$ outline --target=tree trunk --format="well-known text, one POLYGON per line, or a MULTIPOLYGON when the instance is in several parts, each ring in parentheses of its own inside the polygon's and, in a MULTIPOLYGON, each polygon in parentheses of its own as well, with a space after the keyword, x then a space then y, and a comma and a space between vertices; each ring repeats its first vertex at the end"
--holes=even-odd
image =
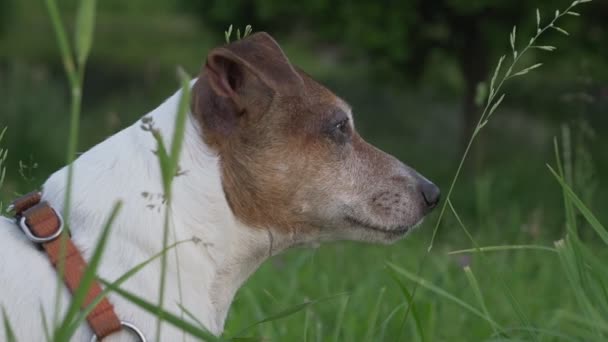
MULTIPOLYGON (((487 80, 488 74, 488 52, 483 41, 482 33, 477 25, 478 21, 477 18, 470 18, 466 22, 465 28, 464 43, 461 47, 460 60, 460 65, 465 85, 462 107, 461 151, 464 152, 475 129, 481 114, 481 106, 476 103, 476 95, 479 84, 487 80)), ((479 170, 483 163, 483 143, 480 141, 482 136, 478 136, 469 153, 467 165, 474 171, 479 170)))

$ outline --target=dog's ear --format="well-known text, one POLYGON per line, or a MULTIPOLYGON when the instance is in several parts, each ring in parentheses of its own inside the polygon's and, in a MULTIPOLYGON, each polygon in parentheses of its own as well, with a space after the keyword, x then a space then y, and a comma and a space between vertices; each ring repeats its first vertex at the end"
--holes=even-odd
POLYGON ((293 67, 275 40, 268 34, 261 32, 234 43, 213 49, 209 54, 206 63, 194 89, 192 108, 196 116, 201 120, 206 134, 218 133, 224 136, 229 135, 233 129, 237 126, 239 117, 244 115, 255 116, 267 110, 275 93, 292 94, 300 90, 303 82, 297 71, 293 67))
POLYGON ((247 94, 242 94, 247 77, 255 77, 273 91, 289 91, 293 87, 297 87, 302 81, 277 43, 271 36, 264 32, 260 32, 240 41, 213 50, 209 53, 205 67, 208 73, 210 84, 219 96, 230 97, 238 105, 243 102, 242 97, 247 94))

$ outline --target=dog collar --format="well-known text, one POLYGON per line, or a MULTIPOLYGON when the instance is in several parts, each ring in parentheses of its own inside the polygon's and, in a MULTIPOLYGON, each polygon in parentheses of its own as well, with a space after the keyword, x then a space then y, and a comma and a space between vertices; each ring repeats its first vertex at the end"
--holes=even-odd
MULTIPOLYGON (((53 267, 57 268, 60 261, 61 246, 62 242, 60 238, 64 229, 64 223, 61 215, 46 202, 41 202, 41 192, 32 192, 17 199, 8 207, 9 211, 14 212, 16 222, 20 228, 29 240, 44 249, 53 267)), ((95 334, 90 341, 101 340, 109 335, 124 329, 134 334, 142 342, 146 341, 144 334, 135 326, 129 322, 120 321, 107 297, 102 296, 100 300, 86 317, 88 324, 95 334)), ((81 283, 87 264, 82 255, 69 236, 65 241, 65 252, 63 279, 70 292, 74 293, 81 283)), ((84 309, 101 296, 102 290, 99 282, 93 281, 80 308, 84 309)))

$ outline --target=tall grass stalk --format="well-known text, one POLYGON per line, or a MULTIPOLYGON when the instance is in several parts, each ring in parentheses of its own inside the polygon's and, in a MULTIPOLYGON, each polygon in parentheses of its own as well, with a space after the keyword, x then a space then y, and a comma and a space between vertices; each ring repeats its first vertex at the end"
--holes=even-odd
MULTIPOLYGON (((170 312, 166 311, 158 305, 151 303, 132 293, 114 285, 113 283, 102 279, 102 283, 113 292, 121 296, 147 312, 162 317, 163 321, 169 323, 185 332, 197 337, 204 341, 214 342, 223 340, 214 336, 204 329, 177 316, 170 312)), ((153 339, 156 341, 163 341, 161 340, 153 339)))
MULTIPOLYGON (((534 333, 529 319, 525 313, 519 301, 515 296, 511 288, 501 274, 497 274, 498 282, 502 286, 508 301, 519 320, 528 330, 532 334, 534 333)), ((459 225, 465 233, 472 243, 484 262, 483 254, 480 247, 467 228, 454 207, 451 201, 447 201, 451 210, 459 225)), ((471 284, 473 291, 478 298, 481 297, 481 293, 475 293, 480 290, 476 288, 476 284, 471 284)), ((504 331, 504 329, 495 326, 491 327, 496 330, 504 331)), ((537 340, 536 335, 529 336, 534 340, 537 340)), ((489 316, 489 312, 485 309, 485 311, 489 316)), ((482 304, 482 308, 484 308, 483 301, 482 304)), ((469 281, 471 280, 469 276, 469 281)), ((465 272, 466 274, 466 267, 465 272)))
MULTIPOLYGON (((510 63, 504 71, 503 66, 507 58, 506 54, 501 56, 494 70, 488 89, 484 107, 454 174, 434 228, 430 242, 427 250, 418 266, 416 278, 420 279, 420 275, 432 249, 440 226, 443 220, 447 207, 451 205, 451 197, 464 165, 467 159, 472 146, 480 132, 487 124, 492 116, 501 104, 507 95, 501 91, 506 82, 512 79, 526 74, 540 67, 543 63, 538 63, 515 71, 524 55, 532 49, 536 49, 551 52, 556 50, 555 46, 543 45, 537 45, 540 38, 549 30, 555 30, 565 34, 569 33, 555 24, 564 16, 571 14, 573 8, 583 3, 591 2, 593 0, 575 0, 563 11, 557 10, 553 18, 545 26, 541 25, 541 15, 539 10, 536 11, 536 32, 520 52, 517 48, 517 29, 515 25, 509 37, 512 58, 510 63)), ((510 299, 519 316, 525 320, 525 316, 519 308, 515 299, 507 288, 510 299)), ((415 297, 420 282, 416 282, 412 291, 412 297, 415 297)), ((408 319, 409 311, 407 311, 404 320, 408 319)), ((470 239, 473 237, 468 234, 470 239)))
POLYGON ((347 296, 342 300, 334 326, 333 339, 334 342, 339 342, 340 332, 342 328, 342 325, 350 297, 348 296, 347 296))
MULTIPOLYGON (((8 149, 3 149, 5 148, 0 147, 0 189, 1 191, 4 184, 6 173, 6 168, 5 164, 8 154, 8 149)), ((0 143, 2 143, 2 141, 7 130, 7 127, 4 127, 0 132, 0 143)), ((0 213, 1 215, 4 211, 4 206, 2 201, 0 197, 0 213)))
MULTIPOLYGON (((490 321, 494 321, 488 309, 481 290, 479 286, 478 282, 473 272, 469 266, 465 266, 464 271, 466 275, 470 285, 473 290, 475 296, 478 301, 481 308, 482 308, 483 312, 490 320, 490 321)), ((493 330, 495 335, 501 335, 503 329, 499 326, 492 324, 491 326, 493 330)))
MULTIPOLYGON (((163 255, 176 248, 180 245, 186 243, 193 243, 192 239, 178 241, 172 244, 163 249, 148 259, 143 261, 136 265, 112 282, 112 288, 118 288, 129 279, 135 275, 145 267, 157 260, 163 255)), ((93 299, 89 305, 85 309, 81 310, 78 314, 72 321, 68 321, 66 317, 65 321, 69 326, 66 333, 67 336, 72 336, 79 326, 84 323, 86 317, 95 307, 111 290, 110 288, 106 287, 102 291, 97 297, 93 299)))
POLYGON ((4 308, 2 308, 2 316, 5 333, 7 340, 7 342, 17 342, 16 337, 12 328, 12 326, 9 320, 9 317, 4 308))
POLYGON ((62 323, 56 330, 54 340, 58 341, 69 340, 69 325, 81 309, 81 307, 87 296, 89 289, 95 280, 96 278, 96 271, 101 261, 109 235, 115 219, 119 212, 122 206, 122 202, 117 202, 114 207, 108 219, 104 226, 98 242, 86 269, 85 270, 78 288, 74 291, 70 305, 68 308, 62 323))
MULTIPOLYGON (((82 85, 84 78, 86 61, 92 47, 96 4, 96 0, 81 0, 77 11, 74 40, 74 52, 68 40, 66 31, 57 6, 54 0, 45 0, 46 5, 56 37, 65 71, 69 82, 71 95, 69 139, 66 159, 68 165, 63 215, 65 222, 69 221, 74 172, 73 162, 75 158, 78 144, 79 126, 82 98, 82 85)), ((161 138, 158 153, 161 169, 163 187, 167 201, 163 237, 162 268, 158 312, 157 336, 160 335, 161 321, 164 313, 162 309, 166 269, 166 252, 168 248, 168 241, 171 188, 172 181, 178 171, 178 162, 184 135, 187 110, 187 105, 189 101, 189 77, 181 70, 179 74, 182 86, 182 96, 179 106, 170 154, 166 151, 161 138)), ((67 339, 75 329, 69 329, 79 308, 78 304, 82 301, 94 277, 99 260, 105 246, 105 240, 112 224, 111 219, 102 232, 102 237, 96 246, 96 251, 82 282, 62 323, 59 322, 59 313, 61 309, 61 299, 63 291, 63 275, 65 271, 65 262, 67 245, 68 229, 64 230, 61 239, 58 268, 57 290, 55 295, 54 334, 56 340, 67 339)), ((117 213, 118 205, 111 215, 112 220, 117 213)))
POLYGON ((311 306, 318 303, 327 301, 334 300, 342 296, 347 295, 347 293, 340 293, 328 296, 316 299, 317 300, 308 300, 302 303, 289 307, 274 314, 272 314, 246 327, 236 334, 234 336, 235 339, 241 338, 243 334, 251 329, 264 323, 272 322, 277 320, 285 318, 310 307, 311 306))
POLYGON ((555 248, 539 245, 502 245, 500 246, 489 246, 473 248, 451 251, 446 254, 451 255, 473 253, 495 252, 502 251, 525 250, 547 251, 550 252, 556 252, 555 248))
POLYGON ((71 98, 70 107, 70 123, 68 145, 66 161, 67 165, 67 173, 65 197, 63 211, 63 216, 66 226, 61 237, 58 267, 58 274, 55 298, 54 326, 57 327, 59 323, 59 313, 61 309, 61 301, 63 285, 63 275, 65 271, 65 263, 69 225, 69 221, 74 170, 73 162, 77 152, 82 95, 82 84, 84 77, 86 61, 92 44, 95 13, 95 0, 82 0, 79 5, 76 21, 75 34, 75 41, 76 51, 72 50, 68 40, 65 28, 61 19, 57 5, 54 0, 45 0, 46 5, 61 54, 64 67, 69 82, 71 98))
MULTIPOLYGON (((165 146, 165 143, 159 130, 152 129, 152 133, 157 143, 157 148, 156 152, 158 159, 162 177, 162 182, 164 193, 165 207, 163 233, 163 249, 165 249, 169 243, 170 218, 172 202, 172 189, 173 181, 179 172, 179 162, 185 131, 190 100, 190 87, 189 83, 191 78, 182 69, 178 69, 178 73, 181 85, 181 95, 177 110, 173 135, 169 151, 165 146)), ((161 330, 164 312, 163 308, 165 291, 167 259, 166 252, 161 255, 161 270, 158 299, 158 306, 156 332, 155 335, 157 340, 161 339, 161 330)), ((183 298, 181 298, 181 280, 178 273, 178 284, 180 301, 183 303, 183 298)))
MULTIPOLYGON (((394 279, 402 293, 404 298, 408 305, 404 317, 406 318, 410 316, 407 316, 411 313, 414 320, 414 326, 419 338, 422 342, 426 341, 425 336, 424 329, 422 328, 421 319, 416 308, 416 305, 410 292, 405 285, 394 271, 389 267, 389 275, 394 279)), ((398 337, 400 337, 406 325, 407 319, 403 319, 400 326, 399 333, 398 337)))
POLYGON ((388 266, 396 273, 401 275, 441 297, 447 299, 452 302, 458 305, 467 311, 487 322, 494 327, 499 325, 490 317, 485 314, 481 311, 470 304, 462 300, 456 296, 433 284, 420 277, 415 274, 404 269, 392 263, 388 263, 388 266))
POLYGON ((384 287, 380 289, 376 303, 368 319, 368 328, 366 336, 363 339, 363 341, 370 341, 370 342, 374 340, 374 334, 376 330, 376 327, 379 313, 382 302, 386 289, 384 287))
POLYGON ((608 280, 608 270, 604 265, 603 260, 594 255, 588 249, 579 238, 576 220, 575 209, 579 211, 585 219, 587 223, 597 234, 602 240, 604 244, 608 245, 608 231, 591 212, 574 192, 569 184, 567 175, 564 171, 570 166, 562 165, 558 145, 556 140, 555 147, 557 166, 557 171, 550 166, 548 168, 563 190, 564 207, 566 214, 567 233, 565 238, 555 243, 561 264, 569 284, 583 316, 579 319, 571 320, 579 325, 583 325, 588 333, 586 338, 590 340, 604 341, 607 337, 607 332, 600 328, 607 325, 608 303, 605 284, 608 280))
POLYGON ((437 233, 456 183, 460 176, 462 168, 468 156, 469 152, 479 133, 486 125, 493 114, 504 100, 505 96, 501 91, 505 82, 518 76, 524 75, 535 69, 540 67, 543 63, 538 63, 520 70, 514 73, 514 71, 523 56, 531 49, 537 49, 551 52, 557 49, 553 46, 539 45, 535 45, 544 33, 551 29, 567 34, 567 32, 555 25, 561 18, 571 12, 571 10, 580 4, 590 2, 593 0, 575 0, 563 11, 557 11, 553 19, 545 26, 541 27, 540 13, 537 9, 537 29, 535 34, 520 52, 516 49, 516 34, 517 30, 515 25, 510 36, 510 44, 512 52, 512 62, 501 76, 502 67, 507 55, 503 55, 499 60, 490 82, 488 94, 483 111, 468 142, 465 150, 450 184, 445 200, 434 228, 428 251, 432 250, 437 233))

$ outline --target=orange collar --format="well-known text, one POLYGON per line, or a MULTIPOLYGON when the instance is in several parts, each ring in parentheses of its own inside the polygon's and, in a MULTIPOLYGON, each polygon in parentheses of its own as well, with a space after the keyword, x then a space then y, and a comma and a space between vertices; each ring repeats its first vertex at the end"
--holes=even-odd
MULTIPOLYGON (((9 210, 14 212, 17 223, 29 240, 43 248, 46 252, 53 267, 57 268, 59 261, 61 242, 60 236, 64 228, 62 217, 46 202, 41 202, 41 192, 32 192, 17 199, 9 206, 9 210)), ((100 340, 107 336, 124 328, 131 331, 142 341, 146 341, 145 337, 136 327, 129 323, 120 321, 115 312, 112 305, 107 298, 103 297, 86 318, 88 323, 95 335, 92 340, 100 340)), ((65 246, 64 272, 63 277, 65 283, 72 294, 78 288, 87 267, 87 263, 73 241, 68 236, 65 246)), ((94 281, 89 288, 81 309, 87 308, 101 293, 102 289, 98 282, 94 281)))

